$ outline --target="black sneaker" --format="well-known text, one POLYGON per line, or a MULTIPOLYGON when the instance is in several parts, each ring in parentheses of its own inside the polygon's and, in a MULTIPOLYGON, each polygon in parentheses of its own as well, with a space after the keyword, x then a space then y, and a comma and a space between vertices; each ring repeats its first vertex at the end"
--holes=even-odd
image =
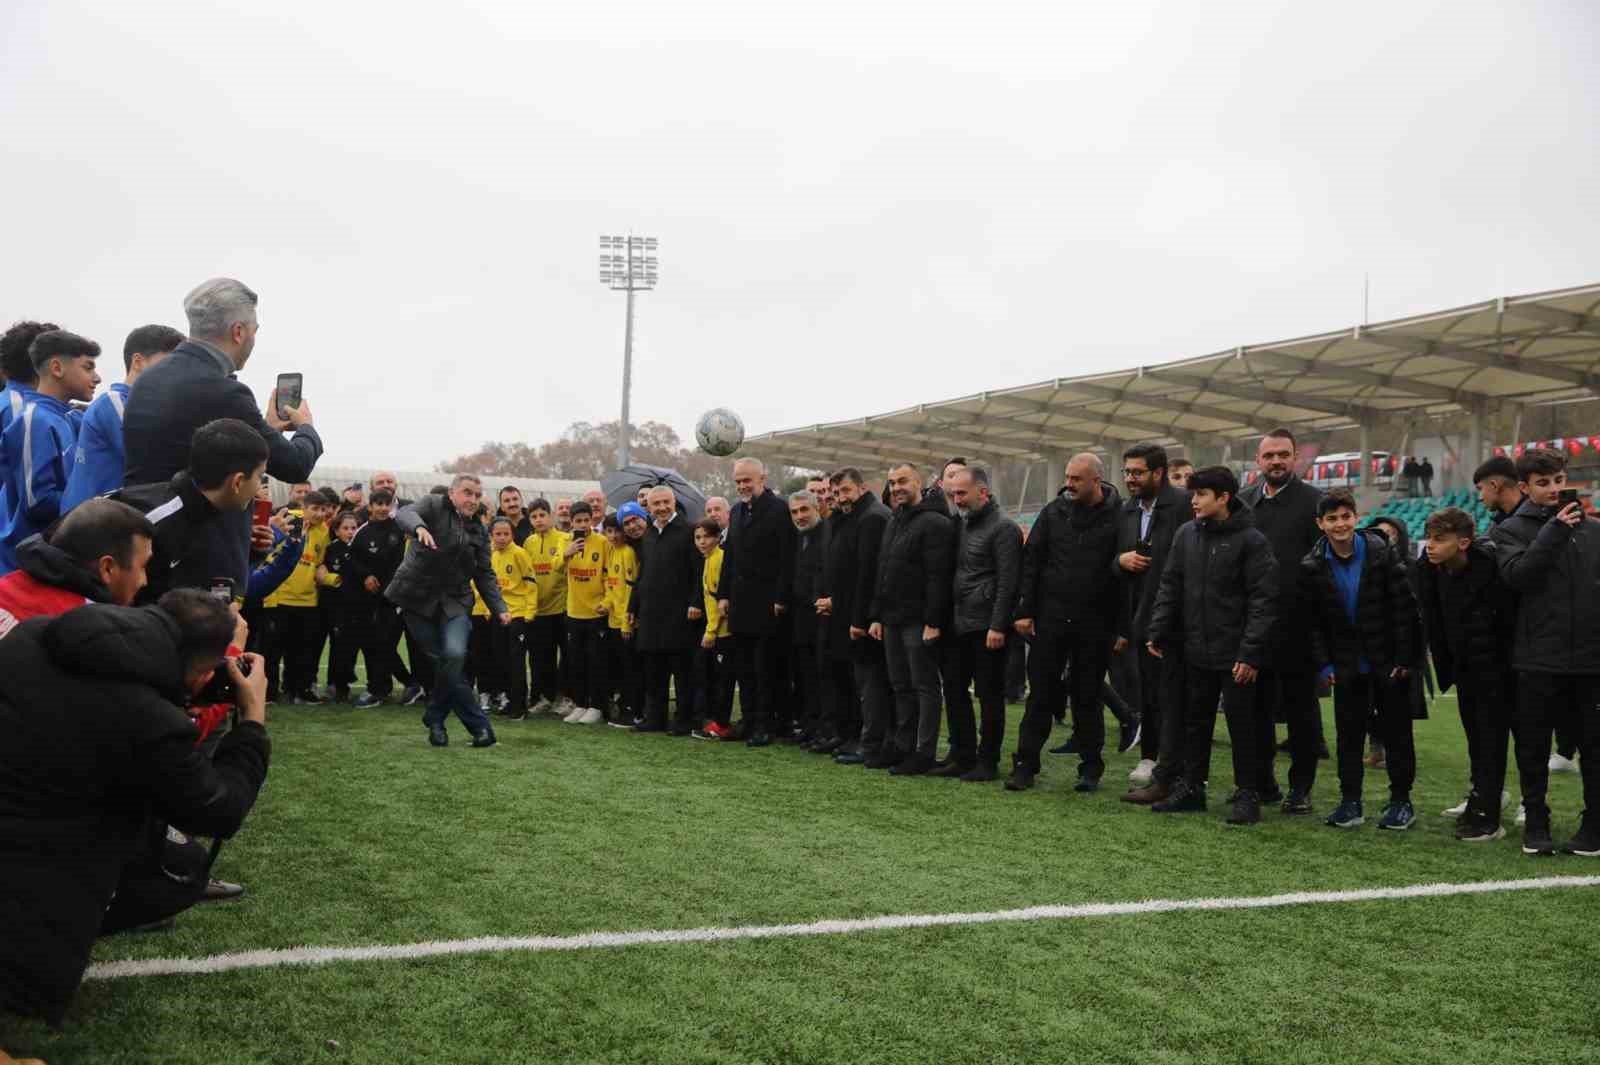
POLYGON ((910 776, 925 775, 933 769, 933 761, 926 756, 913 752, 906 757, 898 764, 889 769, 889 774, 893 776, 910 776))
POLYGON ((1261 821, 1260 800, 1254 791, 1247 789, 1241 789, 1237 792, 1229 815, 1226 819, 1227 824, 1241 826, 1257 824, 1261 821))
POLYGON ((414 706, 423 700, 427 694, 423 688, 417 685, 410 685, 401 693, 400 706, 414 706))
POLYGON ((442 726, 434 726, 429 729, 428 739, 431 745, 437 747, 444 747, 448 745, 448 734, 442 726))
POLYGON ((379 696, 368 692, 357 698, 352 705, 357 709, 369 709, 384 705, 387 700, 386 696, 379 696))
POLYGON ((1595 819, 1585 816, 1577 833, 1562 846, 1562 853, 1587 857, 1600 857, 1600 828, 1595 819))
POLYGON ((1118 753, 1126 753, 1139 743, 1142 732, 1142 724, 1138 718, 1120 723, 1118 753))
POLYGON ((477 748, 485 748, 492 747, 497 745, 497 739, 492 729, 486 729, 473 737, 470 747, 477 748))
POLYGON ((901 762, 901 757, 897 752, 893 753, 881 751, 865 758, 864 763, 866 769, 889 769, 901 762))
POLYGON ((1470 810, 1461 816, 1453 835, 1458 842, 1481 843, 1496 841, 1504 837, 1505 831, 1497 818, 1492 820, 1470 810))
POLYGON ((747 747, 753 748, 769 746, 772 742, 771 736, 765 732, 757 732, 749 736, 745 742, 747 747))
POLYGON ((1284 794, 1277 782, 1273 781, 1269 787, 1256 793, 1260 803, 1266 805, 1278 805, 1284 801, 1284 794))
POLYGON ((1149 805, 1153 813, 1181 813, 1204 812, 1208 806, 1204 789, 1191 787, 1187 781, 1179 781, 1172 789, 1166 799, 1149 805))
POLYGON ((1556 852, 1551 832, 1549 811, 1545 809, 1540 811, 1528 810, 1523 833, 1522 848, 1523 854, 1535 856, 1550 856, 1556 852))
POLYGON ((1005 789, 1011 791, 1021 791, 1031 789, 1034 785, 1036 775, 1035 771, 1025 766, 1019 764, 1014 766, 1011 774, 1004 784, 1005 789))
POLYGON ((1071 736, 1065 742, 1053 748, 1049 748, 1047 753, 1058 755, 1074 754, 1079 752, 1076 742, 1076 736, 1071 736))
POLYGON ((1091 793, 1099 790, 1101 783, 1101 775, 1088 773, 1080 771, 1079 778, 1073 787, 1075 791, 1081 793, 1091 793))
POLYGON ((1309 815, 1312 811, 1312 806, 1307 793, 1298 789, 1291 789, 1287 797, 1283 798, 1280 809, 1283 814, 1290 815, 1309 815))
POLYGON ((966 782, 989 782, 998 778, 997 765, 990 763, 981 763, 959 776, 960 780, 966 782))
POLYGON ((324 704, 325 700, 311 691, 307 691, 295 695, 292 700, 292 705, 306 705, 315 706, 324 704))

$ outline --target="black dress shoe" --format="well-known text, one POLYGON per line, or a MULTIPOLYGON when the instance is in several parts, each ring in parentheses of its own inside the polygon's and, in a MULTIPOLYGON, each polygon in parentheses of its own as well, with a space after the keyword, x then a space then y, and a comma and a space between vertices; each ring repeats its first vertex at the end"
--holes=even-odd
POLYGON ((444 747, 448 745, 448 735, 445 729, 441 726, 434 726, 429 729, 429 734, 428 738, 431 745, 437 747, 444 747))
POLYGON ((809 748, 810 752, 816 754, 831 754, 836 752, 843 744, 843 740, 836 738, 818 740, 809 748))
POLYGON ((833 759, 836 764, 847 765, 861 765, 866 761, 865 756, 858 752, 845 752, 834 755, 833 759))
POLYGON ((933 767, 932 759, 917 753, 912 753, 888 770, 891 776, 905 776, 926 775, 933 767))
POLYGON ((932 770, 928 775, 933 777, 958 779, 974 767, 969 764, 965 764, 952 760, 945 763, 942 767, 932 770))
POLYGON ((881 752, 867 757, 864 762, 865 767, 869 769, 889 769, 898 764, 902 759, 898 753, 887 753, 881 752))
POLYGON ((1063 743, 1055 747, 1049 748, 1048 753, 1058 755, 1062 755, 1078 753, 1078 748, 1075 736, 1071 736, 1063 743))
POLYGON ((1082 793, 1088 793, 1098 791, 1101 785, 1101 776, 1084 774, 1080 776, 1074 786, 1074 791, 1082 793))
POLYGON ((982 763, 970 769, 961 775, 959 779, 965 782, 986 782, 996 780, 998 775, 996 764, 982 763))
POLYGON ((1015 765, 1010 776, 1004 784, 1005 790, 1018 791, 1031 789, 1034 785, 1036 773, 1031 769, 1021 765, 1015 765))
POLYGON ((771 737, 768 733, 762 732, 758 732, 751 735, 746 741, 746 746, 751 748, 764 747, 770 745, 772 741, 771 737))

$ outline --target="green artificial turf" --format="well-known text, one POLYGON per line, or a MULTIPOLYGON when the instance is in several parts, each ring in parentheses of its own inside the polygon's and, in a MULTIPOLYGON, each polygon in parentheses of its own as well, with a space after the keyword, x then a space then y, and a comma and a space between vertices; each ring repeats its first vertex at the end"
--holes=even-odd
MULTIPOLYGON (((776 923, 889 914, 992 910, 1041 904, 1219 896, 1600 872, 1600 861, 1524 858, 1513 833, 1496 845, 1458 845, 1440 812, 1465 791, 1465 761, 1453 701, 1443 698, 1419 727, 1418 827, 1406 833, 1331 830, 1320 822, 1337 790, 1331 761, 1320 764, 1316 817, 1287 819, 1274 810, 1254 829, 1228 829, 1218 800, 1207 815, 1164 818, 1116 801, 1136 754, 1111 757, 1103 792, 1073 794, 1073 759, 1052 756, 1031 793, 929 778, 898 779, 779 746, 761 750, 543 720, 497 723, 500 747, 473 751, 455 722, 449 749, 429 749, 415 709, 273 708, 274 767, 256 813, 223 852, 217 874, 248 884, 246 898, 186 913, 173 932, 102 941, 96 960, 199 955, 271 947, 384 944, 470 937, 776 923)), ((1181 913, 792 939, 464 957, 86 983, 63 1031, 0 1019, 0 1047, 61 1062, 1003 1061, 1252 1062, 1383 1060, 1470 1062, 1600 1060, 1592 994, 1600 963, 1591 933, 1600 910, 1593 888, 1223 913, 1181 913)), ((1558 839, 1574 829, 1579 803, 1576 777, 1556 775, 1552 790, 1558 839)), ((1368 771, 1366 797, 1373 822, 1386 790, 1383 773, 1368 771)), ((1223 744, 1213 755, 1213 786, 1231 776, 1223 744)))

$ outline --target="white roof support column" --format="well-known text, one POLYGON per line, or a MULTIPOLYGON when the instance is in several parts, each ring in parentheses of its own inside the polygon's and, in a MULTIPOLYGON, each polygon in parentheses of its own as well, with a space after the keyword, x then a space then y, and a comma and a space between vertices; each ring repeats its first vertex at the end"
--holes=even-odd
POLYGON ((1376 478, 1372 471, 1372 419, 1364 415, 1359 424, 1360 471, 1358 493, 1358 500, 1362 513, 1368 513, 1379 504, 1379 495, 1375 485, 1376 478))

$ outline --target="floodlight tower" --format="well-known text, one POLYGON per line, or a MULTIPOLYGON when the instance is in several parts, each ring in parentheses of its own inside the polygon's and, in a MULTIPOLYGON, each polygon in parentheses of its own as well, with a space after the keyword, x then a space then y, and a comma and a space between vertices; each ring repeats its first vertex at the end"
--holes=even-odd
POLYGON ((629 236, 600 236, 600 281, 614 290, 626 291, 624 358, 622 382, 621 417, 618 431, 617 464, 619 469, 630 463, 630 432, 629 428, 634 307, 634 292, 653 290, 657 280, 657 238, 629 236))

